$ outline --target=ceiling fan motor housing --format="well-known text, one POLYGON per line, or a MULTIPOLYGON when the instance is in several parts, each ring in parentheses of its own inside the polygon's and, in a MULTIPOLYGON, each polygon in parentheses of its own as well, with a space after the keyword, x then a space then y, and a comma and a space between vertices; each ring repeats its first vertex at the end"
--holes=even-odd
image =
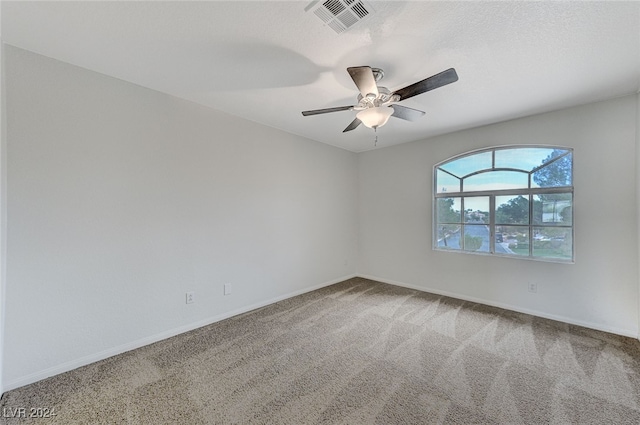
POLYGON ((379 95, 376 97, 368 97, 370 96, 363 97, 362 94, 358 94, 357 101, 357 105, 353 107, 356 110, 361 110, 370 108, 374 107, 385 106, 394 102, 399 101, 399 96, 392 94, 388 88, 381 86, 377 86, 379 95))

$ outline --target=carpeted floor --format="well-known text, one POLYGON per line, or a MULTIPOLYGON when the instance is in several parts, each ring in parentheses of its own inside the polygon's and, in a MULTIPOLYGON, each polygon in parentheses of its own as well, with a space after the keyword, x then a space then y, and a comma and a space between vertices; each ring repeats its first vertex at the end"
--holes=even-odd
POLYGON ((116 424, 437 424, 640 424, 640 341, 477 304, 356 278, 281 302, 6 393, 1 405, 5 424, 116 424), (55 408, 55 419, 8 418, 20 408, 55 408))

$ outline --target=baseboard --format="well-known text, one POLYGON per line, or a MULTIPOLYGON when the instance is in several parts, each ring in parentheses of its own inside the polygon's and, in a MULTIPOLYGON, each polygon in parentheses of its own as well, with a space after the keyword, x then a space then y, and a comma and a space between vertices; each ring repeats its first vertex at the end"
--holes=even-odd
POLYGON ((553 320, 596 330, 633 338, 639 339, 639 335, 627 329, 605 326, 598 324, 573 319, 568 317, 556 315, 508 304, 493 301, 452 292, 444 291, 437 289, 424 287, 370 275, 358 274, 358 277, 364 278, 380 282, 434 294, 482 304, 495 307, 527 314, 534 316, 553 320))
POLYGON ((9 382, 2 386, 3 392, 9 391, 23 386, 28 385, 53 376, 129 351, 211 324, 244 313, 290 298, 347 280, 356 277, 356 274, 351 274, 329 281, 308 287, 269 299, 247 306, 186 325, 175 328, 112 348, 74 360, 25 376, 9 382))

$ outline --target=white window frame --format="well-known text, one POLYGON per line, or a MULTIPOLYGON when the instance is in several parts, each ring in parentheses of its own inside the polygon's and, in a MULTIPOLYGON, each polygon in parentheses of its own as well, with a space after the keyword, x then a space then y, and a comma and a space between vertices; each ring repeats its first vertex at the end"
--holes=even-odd
POLYGON ((485 148, 462 153, 433 165, 432 228, 433 241, 432 245, 433 249, 438 251, 490 256, 539 261, 565 263, 575 263, 575 257, 574 184, 574 153, 572 148, 561 146, 539 145, 509 145, 485 148), (571 235, 571 258, 535 256, 533 236, 535 228, 548 227, 543 224, 534 223, 534 206, 533 197, 537 195, 554 194, 571 194, 571 225, 554 223, 551 227, 568 229, 571 235), (506 224, 496 224, 496 210, 495 197, 507 195, 516 196, 521 195, 527 198, 529 202, 529 224, 507 224, 511 226, 517 226, 528 227, 529 243, 529 256, 520 254, 507 254, 496 252, 496 228, 506 224), (465 216, 464 198, 483 196, 489 198, 489 221, 486 225, 489 229, 490 246, 488 252, 464 250, 464 240, 461 236, 465 234, 465 216), (510 149, 529 149, 527 148, 558 149, 568 151, 551 161, 529 170, 510 168, 495 168, 495 151, 510 149), (521 189, 506 189, 479 191, 463 191, 463 180, 471 176, 492 171, 505 171, 522 172, 528 174, 528 187, 521 189), (459 248, 451 248, 439 246, 439 225, 455 223, 438 222, 438 199, 461 198, 461 220, 459 233, 459 248), (562 158, 571 155, 571 185, 556 187, 532 187, 532 179, 535 172, 562 158), (474 171, 462 176, 457 176, 441 168, 447 164, 465 157, 482 154, 491 151, 491 163, 492 167, 474 171), (438 170, 448 174, 460 180, 460 190, 456 192, 438 192, 438 170))

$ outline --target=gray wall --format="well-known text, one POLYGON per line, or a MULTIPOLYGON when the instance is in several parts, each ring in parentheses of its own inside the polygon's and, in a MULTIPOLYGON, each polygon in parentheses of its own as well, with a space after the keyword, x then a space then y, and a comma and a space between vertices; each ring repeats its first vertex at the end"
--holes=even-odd
POLYGON ((363 153, 359 157, 359 274, 390 282, 499 306, 636 337, 638 333, 638 262, 636 166, 637 95, 626 97, 463 131, 408 144, 363 153), (575 227, 575 264, 563 264, 432 251, 432 177, 434 164, 458 154, 480 148, 513 144, 542 144, 574 147, 575 227), (527 293, 527 281, 537 282, 537 294, 527 293))
POLYGON ((80 365, 299 292, 338 281, 355 273, 357 242, 357 155, 286 133, 6 45, 7 130, 8 236, 4 367, 6 390, 80 365), (190 306, 185 303, 185 291, 195 291, 196 302, 190 306), (223 296, 223 283, 232 283, 232 295, 223 296))

